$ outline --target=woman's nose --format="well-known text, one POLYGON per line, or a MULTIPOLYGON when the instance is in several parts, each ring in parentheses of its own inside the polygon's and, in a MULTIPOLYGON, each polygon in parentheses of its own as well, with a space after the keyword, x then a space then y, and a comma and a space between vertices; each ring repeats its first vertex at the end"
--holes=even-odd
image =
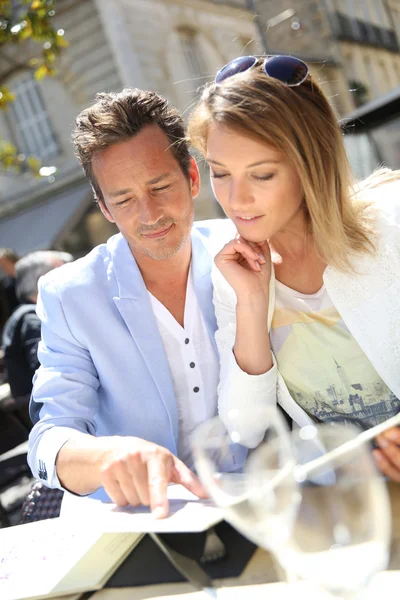
POLYGON ((254 201, 254 200, 247 185, 245 183, 237 182, 232 182, 230 187, 229 194, 229 204, 232 210, 237 211, 246 207, 250 206, 254 201))

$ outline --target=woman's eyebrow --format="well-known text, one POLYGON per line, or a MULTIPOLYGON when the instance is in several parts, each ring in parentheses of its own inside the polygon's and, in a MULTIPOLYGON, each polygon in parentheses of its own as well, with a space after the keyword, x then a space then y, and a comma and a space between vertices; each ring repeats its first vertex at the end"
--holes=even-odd
MULTIPOLYGON (((249 164, 246 168, 249 168, 257 166, 264 164, 278 164, 282 161, 270 159, 263 159, 265 160, 258 161, 254 163, 249 164)), ((206 159, 208 163, 215 164, 221 166, 225 166, 221 163, 213 159, 207 157, 206 159)))

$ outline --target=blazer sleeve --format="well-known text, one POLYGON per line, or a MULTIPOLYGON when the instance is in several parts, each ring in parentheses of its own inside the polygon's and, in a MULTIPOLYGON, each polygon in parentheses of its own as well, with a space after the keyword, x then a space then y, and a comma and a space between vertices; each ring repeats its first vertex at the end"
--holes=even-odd
POLYGON ((268 417, 264 408, 276 406, 277 367, 273 356, 273 367, 266 373, 259 375, 250 375, 242 370, 237 363, 233 350, 236 333, 236 297, 234 291, 214 265, 212 273, 213 287, 213 299, 217 323, 217 330, 215 335, 220 361, 220 380, 218 388, 218 411, 221 419, 229 431, 234 431, 240 435, 240 444, 250 447, 256 446, 261 440, 267 426, 268 417))
POLYGON ((50 277, 39 280, 39 295, 37 307, 37 313, 41 321, 42 338, 38 347, 38 357, 41 365, 35 375, 30 407, 30 415, 34 425, 29 438, 28 462, 35 477, 42 479, 48 487, 62 487, 57 476, 55 465, 57 455, 63 445, 78 432, 95 435, 95 429, 93 416, 97 410, 99 381, 97 372, 88 349, 75 338, 70 329, 64 313, 62 302, 55 283, 50 277))

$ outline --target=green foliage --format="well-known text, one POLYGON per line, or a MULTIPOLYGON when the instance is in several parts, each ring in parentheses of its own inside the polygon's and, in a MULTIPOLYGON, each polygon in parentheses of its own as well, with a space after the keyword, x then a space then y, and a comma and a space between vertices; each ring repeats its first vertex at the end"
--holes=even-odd
POLYGON ((0 89, 0 109, 5 110, 6 110, 9 103, 15 100, 15 95, 5 86, 1 86, 0 89))
POLYGON ((357 107, 360 106, 368 101, 368 96, 369 92, 368 88, 365 84, 360 81, 356 80, 349 81, 350 90, 354 95, 355 103, 357 107))
MULTIPOLYGON (((56 0, 0 0, 0 60, 2 64, 8 65, 4 71, 0 71, 0 110, 7 110, 9 104, 14 101, 15 97, 7 86, 8 79, 16 73, 25 70, 33 70, 36 79, 40 80, 47 76, 52 76, 56 73, 55 66, 56 61, 63 49, 67 47, 69 43, 63 37, 64 31, 55 29, 52 22, 55 12, 56 0), (19 57, 25 54, 24 49, 29 50, 26 54, 28 58, 22 61, 19 57), (14 46, 18 46, 18 51, 14 51, 14 46), (32 48, 35 50, 32 58, 32 48)), ((39 177, 40 161, 33 157, 26 158, 19 154, 16 148, 11 144, 0 139, 0 168, 20 172, 28 170, 39 177)))
POLYGON ((40 177, 41 161, 31 155, 28 159, 25 155, 19 154, 16 147, 12 144, 0 138, 0 164, 3 169, 8 170, 12 170, 17 173, 21 173, 28 170, 35 176, 40 177))

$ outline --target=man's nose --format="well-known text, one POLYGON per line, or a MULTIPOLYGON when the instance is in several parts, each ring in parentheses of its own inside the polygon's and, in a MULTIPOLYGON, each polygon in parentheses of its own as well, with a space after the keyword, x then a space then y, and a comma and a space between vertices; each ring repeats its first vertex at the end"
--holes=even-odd
POLYGON ((142 224, 150 226, 156 223, 164 216, 164 212, 161 206, 152 198, 148 196, 144 196, 140 201, 140 206, 139 219, 142 224))

